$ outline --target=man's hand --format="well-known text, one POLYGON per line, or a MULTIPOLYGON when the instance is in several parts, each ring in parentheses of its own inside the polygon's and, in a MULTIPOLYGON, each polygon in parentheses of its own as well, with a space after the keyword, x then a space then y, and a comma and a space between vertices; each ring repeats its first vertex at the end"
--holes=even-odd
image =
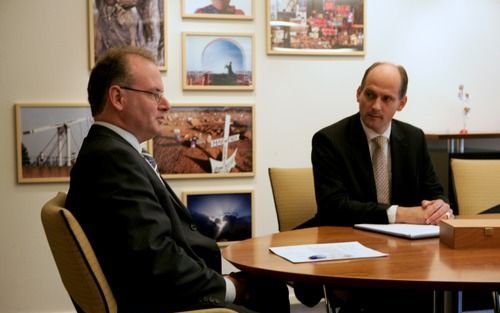
POLYGON ((425 200, 422 201, 422 207, 424 211, 425 224, 433 224, 437 225, 440 220, 454 218, 453 213, 448 203, 444 202, 442 199, 432 200, 433 201, 425 200))
POLYGON ((432 224, 437 225, 440 220, 454 218, 453 213, 449 205, 441 199, 435 200, 422 200, 421 206, 413 207, 398 207, 396 214, 396 223, 428 224, 432 224))

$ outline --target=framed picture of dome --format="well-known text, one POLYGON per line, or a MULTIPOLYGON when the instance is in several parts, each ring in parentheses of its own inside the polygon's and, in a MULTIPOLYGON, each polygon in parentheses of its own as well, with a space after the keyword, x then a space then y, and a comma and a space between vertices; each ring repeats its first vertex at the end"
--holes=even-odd
POLYGON ((185 18, 214 19, 229 19, 248 20, 252 20, 254 15, 254 2, 257 0, 182 0, 182 17, 185 18))
POLYGON ((184 32, 182 35, 182 48, 183 52, 182 68, 183 90, 253 90, 255 86, 254 35, 249 33, 206 33, 184 32))
POLYGON ((252 237, 254 232, 253 211, 253 199, 254 195, 252 190, 232 190, 230 191, 187 191, 182 193, 182 198, 184 203, 191 214, 194 221, 200 232, 216 241, 219 246, 225 246, 236 241, 244 240, 252 237))

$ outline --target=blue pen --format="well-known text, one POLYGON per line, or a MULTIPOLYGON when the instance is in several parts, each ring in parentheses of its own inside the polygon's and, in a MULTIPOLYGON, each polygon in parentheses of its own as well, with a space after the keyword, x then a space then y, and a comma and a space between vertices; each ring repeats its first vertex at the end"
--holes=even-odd
POLYGON ((312 255, 308 257, 310 258, 308 259, 313 260, 324 259, 327 257, 324 255, 312 255))

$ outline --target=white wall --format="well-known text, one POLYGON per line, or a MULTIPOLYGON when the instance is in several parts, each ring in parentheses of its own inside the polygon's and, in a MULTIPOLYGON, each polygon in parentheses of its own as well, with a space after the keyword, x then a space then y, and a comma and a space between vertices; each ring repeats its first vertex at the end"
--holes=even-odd
MULTIPOLYGON (((182 20, 180 16, 180 1, 168 0, 168 71, 164 77, 167 97, 173 102, 256 103, 257 170, 254 178, 203 180, 178 180, 170 182, 178 194, 187 189, 203 189, 254 188, 256 196, 256 234, 261 235, 278 231, 267 173, 268 166, 310 166, 310 138, 316 130, 356 111, 355 90, 366 67, 376 60, 389 60, 405 65, 410 75, 409 102, 399 118, 422 127, 427 132, 454 132, 461 128, 460 107, 456 96, 458 84, 463 83, 472 96, 472 108, 469 125, 471 132, 500 132, 498 85, 500 78, 500 0, 429 0, 411 1, 389 0, 366 1, 367 44, 365 57, 268 56, 265 52, 265 6, 263 0, 256 0, 256 19, 249 22, 182 20), (183 92, 181 88, 181 58, 180 51, 181 31, 201 31, 255 32, 256 36, 256 89, 252 92, 183 92)), ((20 101, 49 102, 86 102, 86 85, 88 74, 87 0, 1 0, 0 5, 0 136, 4 153, 0 154, 2 169, 0 194, 4 202, 0 208, 0 311, 5 313, 16 312, 42 312, 71 311, 72 307, 60 281, 42 229, 39 215, 41 205, 58 190, 67 190, 67 184, 17 184, 13 104, 20 101)))

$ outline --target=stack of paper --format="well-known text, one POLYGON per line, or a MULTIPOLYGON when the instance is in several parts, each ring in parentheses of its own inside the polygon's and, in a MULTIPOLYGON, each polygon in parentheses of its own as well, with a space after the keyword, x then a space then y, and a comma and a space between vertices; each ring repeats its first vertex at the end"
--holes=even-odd
POLYGON ((270 247, 269 249, 274 253, 294 263, 309 262, 314 262, 332 260, 336 260, 362 258, 369 258, 386 256, 387 254, 368 248, 356 241, 346 242, 321 244, 296 245, 292 246, 270 247))
POLYGON ((355 224, 354 227, 356 228, 383 233, 391 235, 403 237, 411 239, 415 239, 435 237, 439 237, 439 226, 435 225, 406 224, 355 224))

